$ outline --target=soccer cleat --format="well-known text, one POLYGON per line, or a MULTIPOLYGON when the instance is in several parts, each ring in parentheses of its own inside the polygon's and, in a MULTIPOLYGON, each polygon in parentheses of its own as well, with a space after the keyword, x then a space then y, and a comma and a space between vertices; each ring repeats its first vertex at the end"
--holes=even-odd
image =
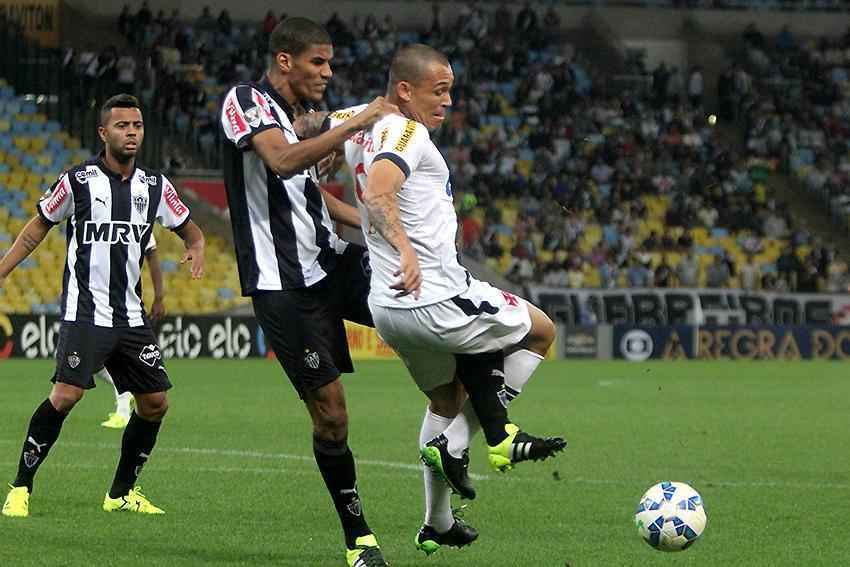
POLYGON ((469 459, 468 454, 468 449, 464 450, 461 458, 452 457, 447 448, 448 441, 444 434, 440 434, 425 445, 420 451, 421 461, 436 474, 445 480, 451 489, 463 498, 472 500, 476 497, 476 493, 469 479, 468 472, 469 459))
POLYGON ((565 448, 567 444, 565 440, 559 437, 553 437, 541 438, 532 436, 519 430, 517 425, 509 423, 504 427, 509 436, 499 444, 488 448, 488 457, 491 467, 498 472, 505 472, 513 469, 515 463, 530 460, 536 461, 547 459, 565 448))
POLYGON ((153 505, 141 492, 141 487, 135 487, 125 496, 113 499, 107 493, 104 500, 103 506, 103 510, 107 512, 120 511, 127 511, 148 514, 164 514, 165 511, 153 505))
POLYGON ((453 524, 449 530, 443 533, 439 533, 432 527, 424 524, 420 529, 415 538, 415 544, 416 548, 422 551, 427 555, 431 555, 435 552, 443 545, 460 548, 469 545, 475 541, 479 535, 478 531, 455 516, 453 524))
POLYGON ((9 517, 19 517, 21 518, 29 516, 29 510, 28 506, 29 500, 29 491, 26 486, 16 487, 9 485, 10 491, 7 496, 4 504, 2 508, 2 515, 9 517))
POLYGON ((389 567, 389 563, 385 560, 374 535, 369 533, 369 535, 358 537, 355 541, 355 548, 346 550, 346 559, 349 567, 389 567))
POLYGON ((108 419, 101 423, 101 426, 108 428, 117 429, 121 429, 125 428, 128 423, 129 419, 116 412, 112 412, 108 415, 108 419))

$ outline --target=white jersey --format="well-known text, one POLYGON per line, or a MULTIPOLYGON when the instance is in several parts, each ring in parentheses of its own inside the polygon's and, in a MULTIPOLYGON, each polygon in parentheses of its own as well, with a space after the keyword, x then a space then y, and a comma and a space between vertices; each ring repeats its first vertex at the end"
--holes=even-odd
MULTIPOLYGON (((355 134, 345 144, 345 158, 354 175, 362 226, 369 252, 372 272, 369 303, 385 307, 411 309, 437 303, 456 296, 468 288, 469 274, 459 263, 456 245, 457 219, 454 207, 448 167, 444 158, 432 141, 425 125, 394 114, 383 118, 370 129, 355 134), (369 223, 367 213, 362 201, 362 193, 366 187, 368 173, 373 163, 383 159, 389 159, 404 172, 406 178, 398 195, 401 223, 418 256, 422 277, 421 293, 418 301, 411 295, 396 297, 399 292, 389 287, 400 280, 394 273, 399 269, 400 255, 369 223)), ((366 109, 366 104, 332 113, 329 118, 331 128, 366 109)))

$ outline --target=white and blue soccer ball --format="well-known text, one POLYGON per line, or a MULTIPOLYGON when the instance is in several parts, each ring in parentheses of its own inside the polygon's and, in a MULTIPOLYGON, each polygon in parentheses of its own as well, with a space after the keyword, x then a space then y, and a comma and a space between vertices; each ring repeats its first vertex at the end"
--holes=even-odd
POLYGON ((701 536, 706 526, 707 518, 701 497, 690 485, 679 482, 662 482, 652 486, 641 498, 635 516, 635 522, 641 537, 653 548, 663 551, 680 551, 688 548, 701 536))

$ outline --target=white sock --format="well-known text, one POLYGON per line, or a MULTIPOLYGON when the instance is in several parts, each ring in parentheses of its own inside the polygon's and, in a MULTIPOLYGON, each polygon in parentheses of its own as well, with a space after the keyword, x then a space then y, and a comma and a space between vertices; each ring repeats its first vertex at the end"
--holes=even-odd
MULTIPOLYGON (((428 467, 424 467, 423 475, 425 492, 425 514, 424 523, 432 527, 438 532, 442 533, 448 531, 454 523, 451 508, 451 489, 443 479, 433 473, 428 467)), ((433 414, 428 407, 425 413, 419 436, 419 444, 420 448, 443 432, 453 419, 433 414)))
MULTIPOLYGON (((541 355, 525 349, 516 351, 505 357, 504 364, 506 398, 509 403, 517 397, 536 369, 544 359, 541 355)), ((470 445, 471 440, 480 428, 480 423, 468 399, 461 412, 443 433, 448 440, 447 449, 452 456, 460 458, 464 449, 470 445)))
POLYGON ((544 357, 529 350, 522 349, 513 352, 505 357, 504 362, 505 384, 508 401, 513 400, 521 391, 539 365, 544 359, 544 357))
POLYGON ((95 378, 98 378, 106 382, 112 386, 116 402, 116 407, 115 412, 129 420, 131 410, 130 406, 132 395, 129 391, 122 394, 118 392, 113 379, 107 370, 104 368, 95 374, 95 378))
POLYGON ((133 397, 131 392, 126 392, 117 395, 116 400, 116 412, 123 417, 129 419, 131 414, 131 408, 130 404, 133 397))

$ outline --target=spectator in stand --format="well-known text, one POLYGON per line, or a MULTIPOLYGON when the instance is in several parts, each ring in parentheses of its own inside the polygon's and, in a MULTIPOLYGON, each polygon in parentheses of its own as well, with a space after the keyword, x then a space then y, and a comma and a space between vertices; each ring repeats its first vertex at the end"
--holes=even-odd
POLYGON ((687 254, 681 258, 679 263, 676 267, 676 274, 680 287, 695 288, 700 286, 700 264, 693 250, 689 250, 687 254))
POLYGON ((791 291, 796 291, 797 287, 797 279, 799 274, 803 269, 799 259, 796 254, 796 250, 789 246, 783 250, 776 263, 778 279, 784 282, 784 287, 791 291))
POLYGON ((136 82, 136 68, 137 64, 135 58, 129 51, 125 51, 123 55, 116 61, 118 90, 124 93, 139 94, 136 82))
POLYGON ((713 261, 708 267, 706 271, 706 285, 710 288, 724 288, 728 287, 731 276, 728 265, 724 260, 722 256, 715 256, 713 261))
POLYGON ((746 261, 738 267, 739 279, 740 288, 747 291, 756 291, 761 288, 762 276, 760 267, 756 262, 753 253, 748 253, 746 257, 746 261))
POLYGON ((692 108, 696 109, 702 107, 702 102, 704 91, 704 86, 703 71, 701 66, 698 65, 692 68, 688 81, 688 96, 692 108))
POLYGON ((654 275, 653 287, 660 288, 669 288, 674 287, 675 281, 675 276, 673 271, 667 260, 666 256, 662 255, 661 263, 655 268, 654 275))
POLYGON ((629 287, 634 288, 646 288, 652 286, 652 272, 649 266, 649 262, 643 263, 637 255, 633 255, 630 261, 630 265, 628 269, 627 276, 629 287))
POLYGON ((795 291, 802 293, 815 293, 820 291, 823 286, 814 257, 810 255, 799 265, 797 277, 797 286, 795 291))

